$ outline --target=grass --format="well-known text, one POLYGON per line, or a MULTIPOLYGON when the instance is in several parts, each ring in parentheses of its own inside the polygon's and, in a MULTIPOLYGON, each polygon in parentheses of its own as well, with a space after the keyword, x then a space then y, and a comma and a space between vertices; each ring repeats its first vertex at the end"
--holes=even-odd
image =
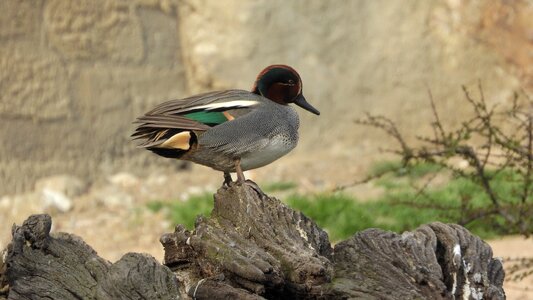
POLYGON ((331 194, 321 194, 309 197, 305 196, 297 195, 288 198, 287 201, 290 206, 301 211, 312 219, 316 221, 318 225, 327 230, 332 241, 338 241, 346 238, 359 231, 369 228, 379 228, 396 232, 402 232, 407 230, 411 230, 422 224, 437 220, 450 223, 451 219, 435 210, 426 209, 422 210, 412 207, 404 205, 395 205, 383 199, 372 201, 358 202, 353 197, 342 194, 335 195, 331 194))
MULTIPOLYGON (((419 195, 412 185, 422 185, 433 174, 441 172, 439 165, 424 164, 403 168, 397 162, 385 162, 374 166, 373 175, 389 171, 386 175, 375 181, 376 185, 384 189, 384 193, 376 199, 360 201, 351 195, 339 193, 326 193, 307 195, 295 193, 296 184, 287 182, 265 184, 263 189, 267 193, 282 191, 289 194, 283 200, 291 207, 304 213, 328 232, 332 241, 338 241, 346 238, 361 230, 374 227, 397 232, 412 230, 422 224, 437 221, 448 223, 456 223, 464 217, 468 210, 490 206, 490 201, 479 185, 466 179, 449 177, 445 183, 440 186, 427 189, 425 195, 419 195)), ((164 210, 174 224, 183 224, 192 230, 197 215, 209 215, 213 204, 212 194, 195 195, 185 202, 172 202, 154 201, 148 204, 148 208, 153 211, 164 210)), ((521 186, 513 181, 515 175, 510 172, 501 172, 495 176, 493 184, 496 193, 509 196, 509 202, 519 201, 516 195, 521 186)), ((469 223, 466 227, 474 233, 484 238, 490 238, 503 234, 497 225, 502 222, 496 216, 492 218, 469 223)))
POLYGON ((198 215, 209 216, 213 207, 213 195, 209 193, 202 193, 204 194, 193 195, 186 201, 159 201, 161 200, 152 201, 147 204, 147 208, 152 211, 155 212, 163 211, 172 222, 173 226, 177 224, 182 224, 187 228, 193 230, 195 221, 198 215))
POLYGON ((266 193, 279 192, 292 190, 296 188, 297 187, 296 183, 290 182, 274 182, 270 183, 267 183, 264 187, 263 185, 262 190, 266 193))

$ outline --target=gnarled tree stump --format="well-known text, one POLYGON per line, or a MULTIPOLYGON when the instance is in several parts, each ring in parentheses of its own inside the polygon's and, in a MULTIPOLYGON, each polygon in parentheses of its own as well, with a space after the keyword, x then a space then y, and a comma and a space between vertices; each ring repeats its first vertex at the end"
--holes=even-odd
POLYGON ((105 261, 80 239, 70 234, 49 235, 51 221, 48 215, 31 216, 22 226, 13 228, 13 240, 9 247, 0 278, 9 283, 7 299, 32 299, 48 297, 54 299, 175 299, 179 297, 201 299, 341 299, 355 298, 374 299, 478 299, 505 299, 502 287, 504 274, 501 262, 493 258, 491 248, 461 226, 436 223, 422 226, 415 231, 398 234, 375 229, 365 230, 338 244, 332 250, 326 233, 304 215, 291 209, 276 199, 267 196, 251 183, 221 188, 215 196, 214 210, 209 218, 199 217, 192 232, 179 225, 174 232, 161 236, 161 242, 165 249, 164 266, 147 255, 129 253, 114 264, 105 261))
POLYGON ((51 219, 49 215, 32 215, 20 226, 14 226, 12 231, 13 241, 8 247, 6 259, 6 275, 9 286, 8 299, 165 299, 175 299, 178 294, 178 282, 170 270, 157 262, 153 257, 143 254, 129 253, 113 264, 99 257, 95 251, 78 237, 71 234, 61 233, 50 235, 51 219))

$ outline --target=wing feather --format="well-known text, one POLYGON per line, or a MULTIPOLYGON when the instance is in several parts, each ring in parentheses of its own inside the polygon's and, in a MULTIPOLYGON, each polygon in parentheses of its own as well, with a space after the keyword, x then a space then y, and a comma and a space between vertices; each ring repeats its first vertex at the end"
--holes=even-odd
POLYGON ((133 140, 142 140, 140 147, 151 149, 157 148, 174 135, 184 131, 191 131, 195 134, 202 134, 209 129, 224 123, 228 117, 221 112, 228 112, 232 118, 238 118, 248 113, 250 109, 261 102, 261 97, 247 91, 241 90, 226 90, 206 93, 179 100, 173 100, 162 103, 144 115, 140 117, 134 122, 138 126, 132 136, 133 140))
POLYGON ((138 127, 167 128, 172 128, 188 130, 206 130, 210 128, 209 126, 182 116, 176 115, 171 116, 167 115, 146 115, 138 118, 138 123, 142 124, 138 127))
POLYGON ((228 90, 224 91, 210 92, 182 99, 178 100, 173 100, 165 102, 155 107, 154 109, 147 113, 147 115, 170 114, 183 114, 201 110, 223 110, 240 107, 250 107, 259 103, 260 97, 247 91, 241 90, 228 90))

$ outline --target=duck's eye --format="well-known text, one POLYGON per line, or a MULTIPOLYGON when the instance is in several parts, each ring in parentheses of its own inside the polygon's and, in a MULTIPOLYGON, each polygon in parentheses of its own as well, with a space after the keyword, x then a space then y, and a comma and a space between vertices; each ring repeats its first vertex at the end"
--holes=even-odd
POLYGON ((290 79, 288 80, 288 84, 294 84, 295 83, 294 80, 290 79))

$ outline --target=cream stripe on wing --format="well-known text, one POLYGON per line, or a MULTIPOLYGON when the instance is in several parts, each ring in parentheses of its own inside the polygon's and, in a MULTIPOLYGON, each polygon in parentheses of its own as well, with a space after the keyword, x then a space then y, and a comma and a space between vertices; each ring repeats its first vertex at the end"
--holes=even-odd
POLYGON ((199 109, 212 110, 220 108, 228 108, 247 107, 251 107, 258 104, 259 102, 260 101, 246 100, 234 100, 236 101, 232 101, 220 103, 214 103, 193 107, 187 109, 199 109))

